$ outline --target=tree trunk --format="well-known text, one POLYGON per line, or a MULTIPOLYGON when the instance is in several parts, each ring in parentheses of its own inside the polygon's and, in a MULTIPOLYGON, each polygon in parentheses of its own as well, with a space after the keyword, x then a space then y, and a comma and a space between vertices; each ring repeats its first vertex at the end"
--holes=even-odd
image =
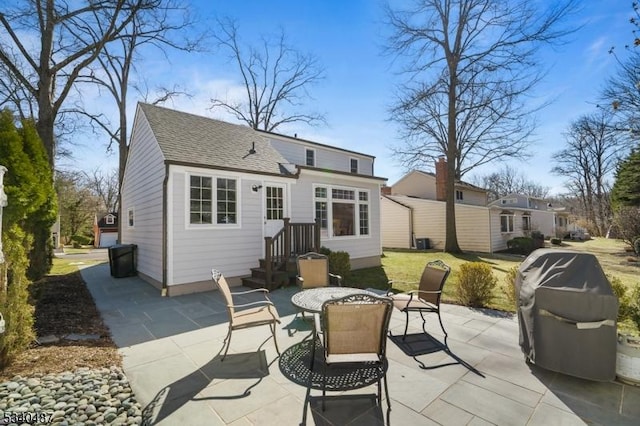
POLYGON ((117 211, 118 215, 118 242, 122 243, 122 236, 123 220, 124 222, 121 194, 121 190, 124 176, 124 172, 128 154, 128 150, 127 141, 128 137, 127 130, 126 108, 122 107, 120 109, 120 122, 119 155, 118 187, 118 192, 117 196, 118 200, 118 207, 117 211))
POLYGON ((55 145, 54 124, 55 120, 53 111, 50 104, 39 102, 38 120, 36 124, 36 129, 46 151, 51 169, 54 170, 55 156, 55 145))
MULTIPOLYGON (((450 85, 448 93, 448 129, 447 152, 447 169, 446 192, 446 213, 445 217, 446 223, 445 246, 444 251, 448 253, 462 253, 458 244, 457 237, 455 210, 455 189, 456 165, 457 143, 456 120, 456 95, 457 91, 456 76, 454 71, 450 71, 450 85)), ((450 70, 455 68, 455 66, 450 66, 450 70)))

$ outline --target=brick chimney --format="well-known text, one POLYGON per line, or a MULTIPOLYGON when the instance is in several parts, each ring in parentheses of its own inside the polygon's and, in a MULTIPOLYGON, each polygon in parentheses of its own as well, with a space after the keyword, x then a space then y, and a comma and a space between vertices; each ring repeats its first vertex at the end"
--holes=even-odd
POLYGON ((447 163, 444 157, 442 155, 435 164, 436 190, 436 199, 439 201, 446 201, 446 193, 447 171, 447 163))
POLYGON ((383 185, 385 186, 381 186, 381 194, 384 195, 391 195, 391 187, 389 186, 383 185))

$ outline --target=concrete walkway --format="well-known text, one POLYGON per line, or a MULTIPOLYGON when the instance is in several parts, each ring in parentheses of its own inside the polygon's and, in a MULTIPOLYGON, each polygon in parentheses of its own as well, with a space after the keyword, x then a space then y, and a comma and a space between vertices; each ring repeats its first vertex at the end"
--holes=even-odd
MULTIPOLYGON (((227 331, 227 313, 218 291, 168 298, 161 297, 158 290, 136 277, 113 279, 107 263, 82 269, 82 274, 123 357, 124 370, 150 424, 177 425, 299 425, 302 419, 306 388, 293 382, 282 373, 268 327, 235 331, 227 359, 221 364, 218 355, 227 331)), ((640 388, 615 382, 605 383, 586 381, 525 364, 518 342, 518 326, 516 321, 497 312, 476 310, 452 305, 444 305, 443 321, 449 333, 449 347, 456 356, 478 371, 481 376, 460 364, 428 370, 420 369, 419 364, 428 366, 455 361, 442 351, 411 357, 390 339, 387 344, 389 389, 391 408, 387 422, 386 403, 379 407, 372 396, 377 392, 375 386, 340 394, 333 393, 324 412, 318 408, 320 391, 312 391, 307 416, 307 425, 368 425, 375 424, 416 425, 636 425, 640 424, 640 388)), ((301 342, 310 332, 309 323, 295 317, 290 298, 296 288, 274 290, 271 296, 283 320, 277 335, 281 353, 301 342)), ((390 327, 396 335, 404 330, 404 315, 394 311, 390 327)), ((434 315, 427 331, 438 340, 443 338, 434 315)), ((419 337, 420 322, 415 316, 409 331, 419 337)))

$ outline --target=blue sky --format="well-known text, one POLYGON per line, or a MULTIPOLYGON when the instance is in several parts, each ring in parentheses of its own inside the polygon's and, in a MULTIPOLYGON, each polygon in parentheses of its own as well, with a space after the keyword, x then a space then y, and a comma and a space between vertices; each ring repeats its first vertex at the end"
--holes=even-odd
MULTIPOLYGON (((242 40, 249 43, 256 42, 261 34, 274 34, 282 26, 291 45, 302 51, 316 55, 326 70, 326 79, 311 89, 313 108, 326 113, 327 125, 319 127, 296 125, 277 129, 281 134, 296 134, 300 137, 376 156, 376 175, 388 178, 391 185, 406 172, 391 157, 389 147, 399 142, 395 124, 388 121, 388 109, 395 84, 400 78, 393 73, 391 58, 382 54, 387 28, 383 25, 382 4, 374 0, 330 0, 312 2, 295 0, 244 0, 240 2, 202 0, 193 3, 200 17, 230 17, 237 20, 242 40)), ((528 162, 509 163, 535 182, 551 188, 553 194, 564 192, 562 178, 550 174, 554 154, 564 145, 563 133, 571 121, 586 113, 594 111, 599 91, 607 78, 615 69, 615 60, 608 52, 613 45, 622 53, 624 45, 632 40, 630 17, 632 13, 631 0, 584 0, 580 11, 571 20, 582 28, 570 36, 566 44, 542 52, 541 64, 551 69, 532 100, 553 99, 553 103, 538 114, 540 125, 531 150, 536 156, 528 162)), ((150 82, 160 81, 165 85, 179 83, 194 96, 175 99, 166 106, 199 114, 234 121, 231 117, 207 110, 211 97, 237 94, 241 88, 235 65, 227 60, 226 52, 214 52, 204 54, 171 54, 169 63, 159 55, 146 53, 143 68, 150 82)), ((95 137, 90 137, 83 147, 78 147, 75 161, 64 161, 68 167, 91 169, 100 166, 104 169, 117 166, 117 157, 114 153, 105 160, 103 152, 95 147, 95 137)), ((501 168, 502 164, 494 164, 465 175, 465 180, 472 181, 474 175, 482 175, 501 168)), ((129 117, 132 122, 137 97, 131 95, 129 117)))

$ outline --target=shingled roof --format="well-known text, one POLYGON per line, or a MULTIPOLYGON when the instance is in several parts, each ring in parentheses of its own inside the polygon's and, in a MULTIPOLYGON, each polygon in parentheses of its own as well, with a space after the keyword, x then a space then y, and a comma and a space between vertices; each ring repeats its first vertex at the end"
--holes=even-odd
POLYGON ((149 123, 166 161, 173 163, 194 165, 231 170, 238 170, 281 175, 289 174, 282 165, 289 162, 279 152, 272 147, 269 141, 250 127, 233 124, 214 119, 139 102, 139 107, 149 123))

